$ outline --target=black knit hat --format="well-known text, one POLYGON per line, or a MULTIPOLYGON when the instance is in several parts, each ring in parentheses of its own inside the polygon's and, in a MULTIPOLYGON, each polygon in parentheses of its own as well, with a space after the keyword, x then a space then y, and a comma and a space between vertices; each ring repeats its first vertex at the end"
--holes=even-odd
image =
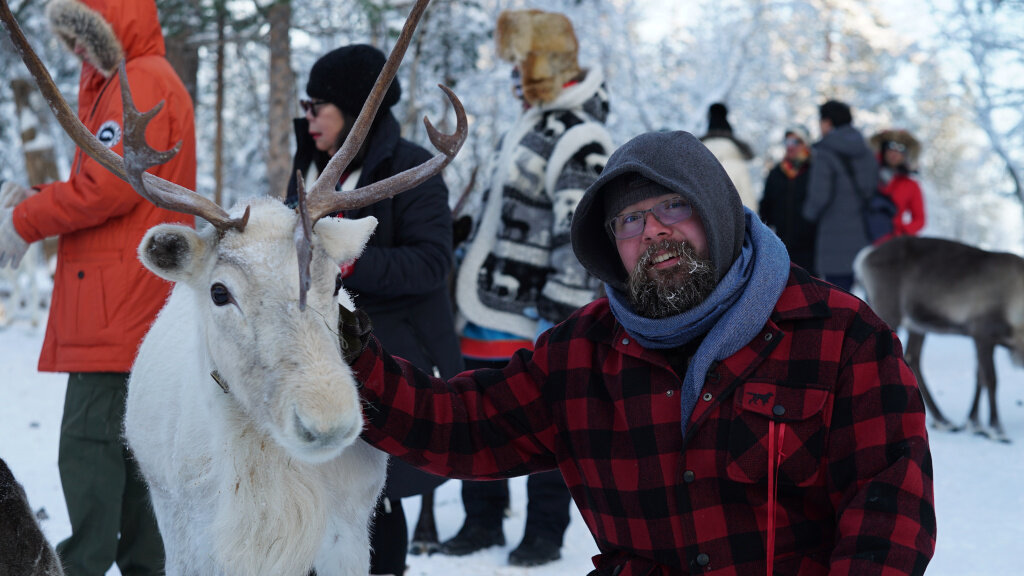
MULTIPOLYGON (((358 116, 387 60, 379 49, 367 44, 354 44, 335 49, 318 59, 311 69, 305 92, 311 97, 327 101, 335 105, 343 112, 352 117, 358 116)), ((381 103, 380 110, 385 111, 398 102, 401 96, 400 85, 397 76, 392 82, 381 103)))
POLYGON ((631 173, 624 175, 609 183, 604 192, 603 198, 604 206, 604 216, 606 221, 611 219, 620 213, 623 209, 632 204, 651 198, 671 193, 673 191, 649 179, 638 174, 631 173))
POLYGON ((732 132, 732 128, 727 118, 728 110, 724 104, 720 103, 713 103, 708 110, 708 132, 717 131, 732 132))

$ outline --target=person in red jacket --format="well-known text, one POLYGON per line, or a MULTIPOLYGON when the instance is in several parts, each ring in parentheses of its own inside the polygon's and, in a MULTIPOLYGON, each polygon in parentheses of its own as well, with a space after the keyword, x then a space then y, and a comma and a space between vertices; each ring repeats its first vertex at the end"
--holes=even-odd
POLYGON ((347 357, 362 385, 366 423, 363 438, 394 456, 436 474, 460 478, 497 479, 559 469, 598 547, 594 575, 642 576, 798 574, 802 575, 922 574, 934 551, 936 528, 931 461, 922 397, 895 335, 861 300, 791 264, 783 243, 742 202, 722 166, 698 139, 683 131, 640 134, 613 153, 599 179, 586 190, 570 224, 573 251, 587 270, 605 282, 607 297, 591 302, 540 336, 533 350, 519 350, 504 368, 466 371, 445 382, 386 352, 355 314, 343 312, 341 335, 358 352, 347 357))
MULTIPOLYGON (((158 208, 81 151, 76 151, 69 179, 30 190, 7 184, 4 204, 17 204, 0 212, 0 265, 17 264, 29 244, 50 236, 60 236, 49 320, 38 365, 40 371, 69 372, 61 434, 58 462, 73 534, 56 548, 69 575, 102 576, 115 561, 124 575, 163 574, 163 547, 144 482, 121 437, 127 378, 139 344, 168 296, 171 286, 143 268, 135 253, 146 230, 160 223, 194 223, 193 217, 158 208)), ((78 98, 78 117, 99 141, 123 156, 123 113, 118 67, 123 59, 136 108, 145 111, 164 101, 164 107, 149 125, 146 135, 149 146, 164 151, 181 142, 181 149, 173 159, 150 170, 154 175, 194 190, 196 177, 195 139, 192 101, 184 86, 166 59, 164 42, 154 0, 52 0, 46 10, 53 31, 82 61, 78 98)))
POLYGON ((870 140, 877 151, 880 169, 879 173, 881 190, 892 199, 897 208, 893 221, 893 233, 882 240, 897 236, 918 234, 925 225, 925 211, 923 195, 913 171, 920 149, 920 143, 906 130, 883 130, 873 135, 870 140))

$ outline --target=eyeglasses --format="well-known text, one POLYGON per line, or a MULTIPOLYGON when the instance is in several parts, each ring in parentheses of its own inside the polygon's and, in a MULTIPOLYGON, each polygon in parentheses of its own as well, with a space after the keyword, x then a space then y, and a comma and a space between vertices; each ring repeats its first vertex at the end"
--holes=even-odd
POLYGON ((317 118, 320 107, 330 102, 323 100, 308 100, 304 99, 299 102, 304 113, 310 113, 313 118, 317 118))
POLYGON ((802 145, 803 141, 801 139, 794 137, 787 137, 784 141, 785 147, 792 147, 802 145))
POLYGON ((893 141, 887 142, 885 148, 888 150, 893 150, 902 153, 906 151, 906 146, 901 143, 893 141))
POLYGON ((691 205, 678 196, 661 202, 646 210, 636 211, 618 215, 609 220, 607 224, 612 235, 618 239, 626 239, 638 236, 645 230, 647 213, 652 213, 662 225, 666 226, 686 220, 692 216, 693 210, 691 205))

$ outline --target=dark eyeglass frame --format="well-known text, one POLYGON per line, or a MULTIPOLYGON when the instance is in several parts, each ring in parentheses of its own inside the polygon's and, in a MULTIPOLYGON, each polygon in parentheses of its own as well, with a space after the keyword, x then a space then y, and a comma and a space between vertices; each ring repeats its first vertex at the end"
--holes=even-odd
POLYGON ((617 215, 607 221, 606 225, 610 233, 614 238, 622 240, 636 237, 642 234, 646 228, 647 214, 651 212, 662 225, 668 226, 690 219, 693 214, 693 207, 680 196, 676 196, 658 203, 648 209, 635 211, 617 215), (638 230, 634 233, 625 232, 621 230, 624 222, 628 217, 636 217, 641 224, 638 230), (681 202, 679 215, 670 212, 672 203, 681 202))
POLYGON ((310 113, 314 119, 318 116, 319 110, 323 105, 331 103, 329 101, 323 100, 302 99, 298 102, 304 113, 310 113))

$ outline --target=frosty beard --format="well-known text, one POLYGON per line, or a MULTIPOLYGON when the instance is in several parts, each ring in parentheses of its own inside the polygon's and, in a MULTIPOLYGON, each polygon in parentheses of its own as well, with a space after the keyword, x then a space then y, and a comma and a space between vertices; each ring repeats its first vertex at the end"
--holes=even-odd
POLYGON ((705 300, 715 288, 715 278, 714 267, 709 259, 701 258, 688 243, 664 240, 647 248, 629 275, 628 288, 628 295, 630 303, 636 313, 647 318, 656 319, 664 318, 688 311, 705 300), (651 260, 658 252, 673 251, 678 255, 677 263, 669 269, 659 269, 651 268, 651 260))

